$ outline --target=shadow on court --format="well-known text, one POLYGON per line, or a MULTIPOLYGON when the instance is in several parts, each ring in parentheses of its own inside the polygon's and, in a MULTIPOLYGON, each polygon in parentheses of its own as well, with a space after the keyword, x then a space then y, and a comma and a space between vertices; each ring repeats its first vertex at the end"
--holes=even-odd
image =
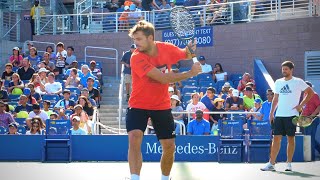
POLYGON ((282 172, 276 171, 277 174, 281 174, 289 176, 297 177, 306 178, 320 177, 320 176, 312 174, 304 173, 296 171, 291 171, 293 172, 286 171, 282 172))

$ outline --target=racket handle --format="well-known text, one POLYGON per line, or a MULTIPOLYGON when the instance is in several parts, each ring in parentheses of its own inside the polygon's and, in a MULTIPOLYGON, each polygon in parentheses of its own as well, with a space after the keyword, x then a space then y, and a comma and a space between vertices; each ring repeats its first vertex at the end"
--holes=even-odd
POLYGON ((193 59, 192 57, 193 63, 199 62, 197 59, 197 57, 193 57, 193 59))

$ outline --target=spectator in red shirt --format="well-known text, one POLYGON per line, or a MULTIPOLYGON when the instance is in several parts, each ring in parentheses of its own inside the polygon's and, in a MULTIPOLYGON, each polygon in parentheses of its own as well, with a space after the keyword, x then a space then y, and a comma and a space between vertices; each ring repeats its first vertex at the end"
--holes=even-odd
MULTIPOLYGON (((316 139, 316 134, 317 128, 319 124, 319 116, 318 118, 314 120, 312 124, 308 127, 304 128, 304 134, 306 135, 310 135, 311 137, 311 142, 312 156, 312 160, 315 160, 315 148, 320 154, 320 144, 316 139)), ((302 114, 304 116, 310 116, 314 117, 318 115, 320 111, 320 101, 319 96, 316 92, 311 98, 310 101, 307 102, 303 109, 302 114)), ((311 87, 313 87, 312 83, 308 81, 306 81, 306 84, 311 87)))
MULTIPOLYGON (((145 21, 140 21, 129 31, 129 35, 133 40, 137 47, 131 57, 132 86, 132 90, 129 102, 129 106, 126 118, 126 123, 129 139, 129 145, 128 158, 131 176, 131 180, 139 180, 142 165, 141 146, 143 135, 147 125, 148 118, 151 118, 156 134, 162 146, 163 151, 161 161, 162 180, 168 180, 174 159, 175 143, 175 133, 173 117, 171 113, 171 109, 170 99, 168 91, 168 84, 193 77, 201 72, 201 68, 200 63, 194 63, 190 71, 182 73, 169 72, 172 64, 176 64, 179 60, 193 58, 188 48, 181 49, 169 43, 154 41, 155 35, 155 30, 153 25, 145 21)), ((191 42, 187 45, 195 51, 196 45, 191 42)))
POLYGON ((246 86, 248 82, 252 82, 254 85, 255 87, 255 83, 254 81, 249 73, 244 73, 242 78, 239 82, 237 89, 241 92, 243 91, 246 86))

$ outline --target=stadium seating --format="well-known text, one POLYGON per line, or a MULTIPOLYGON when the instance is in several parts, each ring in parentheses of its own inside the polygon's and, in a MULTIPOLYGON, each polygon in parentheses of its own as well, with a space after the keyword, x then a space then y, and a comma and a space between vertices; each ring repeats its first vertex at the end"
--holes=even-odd
POLYGON ((71 94, 75 94, 80 95, 80 89, 76 88, 64 88, 70 90, 71 94))
POLYGON ((212 75, 210 74, 199 74, 197 77, 200 83, 200 81, 212 81, 212 75))
POLYGON ((7 132, 7 128, 6 128, 2 126, 0 126, 0 134, 6 134, 7 132))
POLYGON ((215 87, 216 86, 215 82, 211 80, 212 81, 199 81, 199 86, 202 87, 215 87))
POLYGON ((194 86, 189 86, 191 87, 184 87, 182 90, 182 94, 188 93, 192 93, 200 91, 199 90, 199 88, 194 86))
POLYGON ((19 101, 20 95, 9 94, 8 96, 9 100, 9 101, 14 102, 15 102, 19 101))
POLYGON ((197 86, 198 85, 197 81, 193 80, 186 80, 188 81, 183 81, 181 82, 183 87, 190 86, 197 86))
POLYGON ((26 124, 26 118, 15 118, 14 120, 20 125, 22 125, 26 124))
POLYGON ((18 126, 17 132, 21 134, 26 134, 26 130, 24 126, 18 126))
MULTIPOLYGON (((76 94, 71 94, 70 97, 70 99, 75 101, 75 103, 78 99, 78 95, 76 94)), ((63 99, 63 97, 60 98, 63 99)))

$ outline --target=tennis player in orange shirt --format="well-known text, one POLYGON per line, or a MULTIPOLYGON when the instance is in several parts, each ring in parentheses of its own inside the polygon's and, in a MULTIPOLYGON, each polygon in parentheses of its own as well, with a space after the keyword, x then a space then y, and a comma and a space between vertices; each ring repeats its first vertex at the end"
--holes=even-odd
MULTIPOLYGON (((170 172, 174 161, 175 141, 174 122, 170 107, 170 98, 168 92, 168 84, 179 81, 198 75, 201 71, 200 62, 194 63, 190 71, 179 73, 170 72, 171 65, 176 63, 180 60, 191 59, 192 55, 186 46, 183 50, 170 43, 159 42, 154 40, 155 32, 154 26, 150 23, 145 21, 140 21, 129 31, 129 35, 133 40, 137 47, 131 57, 132 83, 132 90, 129 102, 129 107, 126 116, 126 126, 129 138, 129 145, 128 158, 131 176, 131 180, 139 180, 142 163, 141 145, 145 129, 146 129, 148 118, 152 118, 152 123, 163 150, 161 160, 161 171, 162 173, 161 180, 169 180, 170 172)), ((187 45, 194 51, 196 50, 196 41, 187 45)))

